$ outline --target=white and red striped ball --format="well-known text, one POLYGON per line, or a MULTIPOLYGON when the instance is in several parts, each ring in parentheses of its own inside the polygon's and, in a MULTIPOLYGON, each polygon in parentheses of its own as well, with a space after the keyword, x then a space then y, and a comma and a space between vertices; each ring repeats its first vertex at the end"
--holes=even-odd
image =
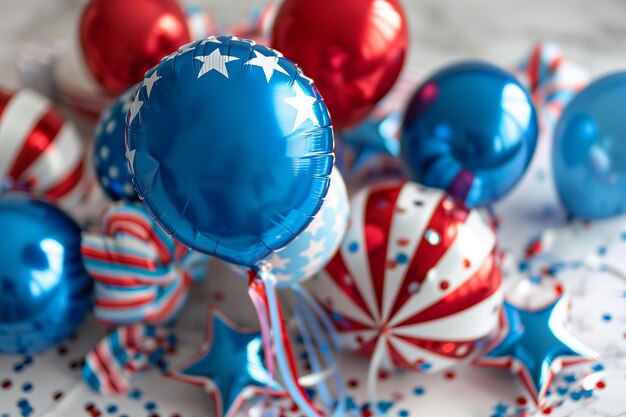
POLYGON ((385 337, 381 366, 385 369, 403 368, 418 371, 436 371, 456 364, 472 356, 480 342, 497 327, 499 308, 502 302, 501 274, 495 233, 479 212, 468 208, 443 191, 427 188, 411 182, 403 184, 380 184, 367 188, 355 195, 351 201, 350 225, 339 252, 326 268, 313 282, 312 292, 329 313, 344 347, 371 357, 381 337, 385 337))
POLYGON ((36 92, 26 89, 15 92, 0 91, 0 184, 5 188, 12 188, 26 190, 37 195, 43 195, 65 207, 71 207, 83 197, 86 185, 83 166, 84 146, 73 124, 65 120, 53 107, 49 100, 36 92))

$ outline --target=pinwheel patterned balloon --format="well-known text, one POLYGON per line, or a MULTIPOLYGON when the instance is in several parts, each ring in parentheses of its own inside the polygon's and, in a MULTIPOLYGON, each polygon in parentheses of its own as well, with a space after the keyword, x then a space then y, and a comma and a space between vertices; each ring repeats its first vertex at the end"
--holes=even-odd
POLYGON ((131 201, 139 199, 133 185, 126 157, 125 140, 126 116, 131 101, 139 85, 135 85, 119 97, 110 105, 104 111, 100 117, 95 132, 93 162, 98 181, 108 196, 114 201, 124 200, 131 201))
POLYGON ((229 37, 213 37, 184 46, 148 72, 130 107, 127 123, 127 150, 136 189, 157 222, 178 240, 189 247, 239 265, 252 266, 287 244, 308 226, 319 209, 327 192, 333 161, 333 134, 327 109, 311 80, 304 76, 298 67, 275 51, 246 40, 229 37))
POLYGON ((477 211, 468 209, 457 200, 441 191, 422 187, 414 183, 400 185, 377 185, 364 190, 352 198, 350 225, 340 251, 319 276, 312 281, 314 295, 332 315, 334 324, 345 347, 365 355, 379 358, 382 367, 388 369, 401 368, 419 371, 435 371, 460 363, 474 352, 478 342, 497 327, 499 307, 502 301, 501 278, 495 233, 477 211))
POLYGON ((80 228, 72 219, 56 207, 23 194, 18 193, 0 196, 0 277, 0 353, 21 354, 37 353, 60 342, 76 330, 91 306, 91 281, 83 266, 80 251, 80 228))
POLYGON ((66 207, 70 207, 79 201, 85 193, 84 171, 83 166, 84 146, 73 124, 65 120, 53 107, 48 99, 31 90, 25 89, 15 92, 0 91, 0 170, 0 188, 13 188, 28 191, 38 195, 42 195, 66 207))

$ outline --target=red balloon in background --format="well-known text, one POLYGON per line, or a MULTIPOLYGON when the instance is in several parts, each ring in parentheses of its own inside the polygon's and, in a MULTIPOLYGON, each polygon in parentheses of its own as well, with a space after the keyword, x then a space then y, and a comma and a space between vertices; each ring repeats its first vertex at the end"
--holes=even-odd
POLYGON ((351 126, 363 119, 390 89, 401 72, 408 46, 408 32, 404 12, 399 0, 286 0, 280 8, 273 27, 272 46, 300 65, 306 74, 315 80, 316 85, 330 109, 334 126, 340 129, 351 126))
POLYGON ((133 84, 142 80, 146 71, 159 63, 162 58, 191 41, 185 14, 176 0, 93 0, 88 3, 83 13, 80 24, 80 41, 87 66, 96 78, 111 94, 116 95, 124 91, 133 84))

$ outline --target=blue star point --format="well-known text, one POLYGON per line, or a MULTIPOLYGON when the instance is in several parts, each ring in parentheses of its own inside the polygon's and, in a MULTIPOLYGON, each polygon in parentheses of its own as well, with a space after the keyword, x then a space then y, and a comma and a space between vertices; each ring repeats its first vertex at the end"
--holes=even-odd
POLYGON ((177 369, 170 374, 172 378, 204 387, 213 394, 215 411, 214 415, 217 417, 234 415, 245 399, 250 395, 262 393, 273 396, 284 396, 282 389, 272 378, 264 363, 262 335, 257 331, 238 329, 218 311, 210 310, 208 317, 208 325, 205 342, 201 350, 177 369))
POLYGON ((568 299, 562 296, 551 304, 541 309, 534 311, 527 311, 508 302, 504 302, 503 313, 505 328, 503 336, 492 345, 484 356, 477 361, 478 365, 501 367, 509 368, 517 374, 537 404, 541 405, 554 375, 567 366, 595 360, 597 355, 570 334, 565 328, 568 309, 568 299))

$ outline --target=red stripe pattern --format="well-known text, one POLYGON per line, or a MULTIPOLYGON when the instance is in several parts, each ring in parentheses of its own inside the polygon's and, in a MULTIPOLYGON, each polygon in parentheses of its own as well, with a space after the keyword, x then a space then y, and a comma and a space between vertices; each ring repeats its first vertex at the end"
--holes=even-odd
POLYGON ((422 371, 438 370, 457 364, 473 355, 478 343, 497 327, 499 309, 502 303, 501 274, 495 234, 480 212, 466 208, 461 202, 439 190, 429 189, 413 183, 375 185, 355 195, 352 200, 350 225, 341 249, 322 274, 313 281, 313 294, 331 316, 344 346, 371 357, 382 335, 386 341, 382 366, 387 369, 400 368, 422 371))
POLYGON ((6 188, 20 189, 45 196, 67 207, 77 202, 86 192, 86 185, 83 162, 84 152, 84 145, 73 125, 67 121, 53 108, 46 98, 30 90, 21 90, 16 92, 0 91, 0 150, 4 155, 0 160, 0 182, 6 188))

